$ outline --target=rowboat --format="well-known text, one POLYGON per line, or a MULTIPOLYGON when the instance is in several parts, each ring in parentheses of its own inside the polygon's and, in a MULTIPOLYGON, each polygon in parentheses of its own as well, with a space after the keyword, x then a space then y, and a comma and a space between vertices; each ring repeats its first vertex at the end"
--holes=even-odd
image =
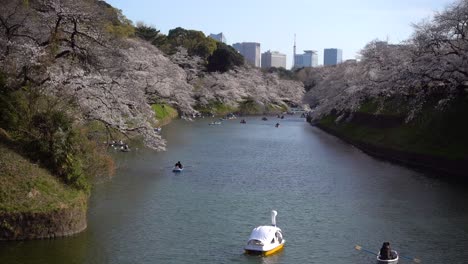
POLYGON ((397 264, 399 259, 399 257, 397 251, 393 250, 391 250, 391 259, 382 259, 380 254, 381 253, 377 254, 377 263, 380 264, 397 264))
POLYGON ((174 167, 172 171, 175 172, 182 172, 183 170, 183 168, 178 167, 174 167))

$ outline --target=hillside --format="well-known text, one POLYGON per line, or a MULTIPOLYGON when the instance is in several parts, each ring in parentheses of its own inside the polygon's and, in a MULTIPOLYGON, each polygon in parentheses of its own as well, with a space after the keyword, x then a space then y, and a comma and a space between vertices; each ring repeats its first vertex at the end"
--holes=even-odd
POLYGON ((82 231, 86 226, 87 193, 66 186, 46 170, 24 158, 4 145, 0 143, 0 182, 0 217, 1 221, 0 226, 0 240, 38 238, 46 238, 67 235, 82 231))

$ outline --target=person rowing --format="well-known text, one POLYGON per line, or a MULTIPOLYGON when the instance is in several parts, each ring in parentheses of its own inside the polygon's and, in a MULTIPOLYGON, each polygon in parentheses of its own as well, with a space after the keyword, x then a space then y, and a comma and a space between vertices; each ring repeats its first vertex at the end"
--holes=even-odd
POLYGON ((182 169, 183 167, 183 166, 179 160, 175 165, 176 168, 182 169))

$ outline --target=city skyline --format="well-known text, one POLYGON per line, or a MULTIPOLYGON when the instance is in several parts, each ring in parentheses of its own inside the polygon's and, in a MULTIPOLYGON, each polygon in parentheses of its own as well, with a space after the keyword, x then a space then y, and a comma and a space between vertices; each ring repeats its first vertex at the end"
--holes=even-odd
POLYGON ((324 2, 316 2, 303 0, 279 1, 270 1, 262 0, 254 1, 240 0, 233 2, 220 3, 213 0, 194 1, 182 0, 164 1, 136 0, 131 2, 122 0, 108 0, 107 2, 117 8, 122 10, 124 15, 135 23, 141 21, 156 28, 166 35, 170 29, 178 27, 202 31, 207 37, 211 33, 223 32, 228 40, 227 44, 231 45, 239 42, 254 42, 261 43, 261 51, 276 50, 286 54, 288 59, 287 64, 288 70, 292 65, 293 55, 294 33, 297 37, 297 50, 318 50, 319 66, 323 61, 323 51, 327 48, 337 48, 343 50, 343 61, 350 59, 355 59, 361 49, 368 43, 376 39, 387 40, 391 43, 399 43, 409 38, 414 31, 412 24, 416 24, 433 16, 434 12, 443 10, 453 0, 415 0, 409 1, 397 0, 393 1, 375 0, 348 1, 344 0, 332 0, 324 2), (272 14, 279 14, 281 19, 272 18, 272 14))

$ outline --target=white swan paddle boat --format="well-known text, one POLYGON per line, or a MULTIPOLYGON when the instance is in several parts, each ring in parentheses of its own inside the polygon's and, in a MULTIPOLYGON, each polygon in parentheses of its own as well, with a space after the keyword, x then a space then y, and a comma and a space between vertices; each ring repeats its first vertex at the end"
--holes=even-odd
POLYGON ((259 226, 253 229, 246 246, 244 247, 245 253, 250 254, 263 255, 265 256, 270 255, 280 250, 284 247, 285 241, 283 238, 281 229, 276 226, 276 218, 277 212, 274 210, 272 210, 271 214, 272 226, 259 226))
POLYGON ((377 255, 377 263, 380 264, 396 264, 398 263, 399 257, 397 251, 393 250, 391 250, 391 255, 392 259, 387 259, 389 260, 383 259, 381 259, 380 252, 377 255))

